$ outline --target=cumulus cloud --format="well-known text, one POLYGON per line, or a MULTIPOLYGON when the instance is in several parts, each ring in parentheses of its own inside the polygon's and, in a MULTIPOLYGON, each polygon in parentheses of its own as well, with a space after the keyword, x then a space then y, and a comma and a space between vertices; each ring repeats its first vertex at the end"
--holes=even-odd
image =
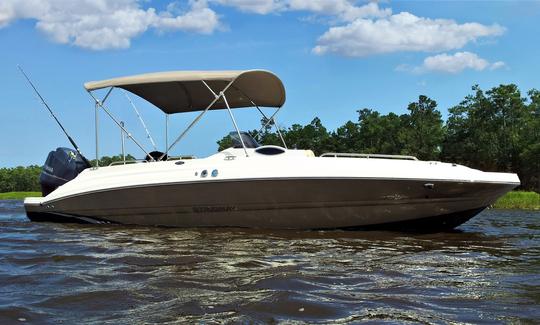
POLYGON ((0 6, 0 28, 7 26, 11 22, 18 19, 29 19, 36 20, 36 28, 58 43, 71 44, 84 48, 99 50, 114 48, 128 48, 132 39, 151 28, 159 31, 166 30, 179 30, 207 34, 211 33, 219 27, 219 17, 213 10, 209 8, 204 0, 191 0, 187 9, 179 15, 175 15, 170 11, 157 12, 155 8, 142 9, 139 0, 117 0, 113 1, 101 0, 82 0, 78 1, 64 0, 3 0, 0 6))
POLYGON ((266 14, 274 12, 293 11, 302 11, 314 13, 319 15, 334 16, 342 20, 349 21, 362 17, 383 17, 391 14, 391 9, 387 8, 381 9, 376 2, 370 2, 360 6, 354 4, 358 1, 346 0, 212 0, 213 2, 228 6, 234 7, 245 12, 251 12, 259 14, 266 14))
POLYGON ((451 55, 445 53, 425 58, 421 66, 412 67, 405 65, 398 66, 396 69, 400 71, 406 71, 415 73, 436 72, 448 73, 455 74, 461 72, 466 69, 470 69, 478 71, 482 71, 488 69, 493 70, 501 68, 505 66, 505 63, 501 61, 491 63, 487 60, 480 57, 477 54, 469 52, 457 52, 451 55))
POLYGON ((468 23, 460 24, 450 19, 434 19, 418 17, 406 11, 380 19, 357 19, 343 26, 332 27, 318 39, 318 44, 312 51, 319 55, 330 53, 353 57, 361 57, 376 54, 406 51, 415 51, 436 52, 462 48, 468 43, 482 37, 502 35, 504 28, 496 24, 488 26, 477 23, 468 23))
POLYGON ((228 6, 235 7, 241 11, 254 13, 261 14, 267 14, 273 12, 282 11, 284 4, 281 0, 213 0, 213 2, 223 5, 228 6))
POLYGON ((352 21, 358 18, 371 17, 375 17, 379 18, 388 16, 392 13, 390 8, 380 8, 376 2, 370 2, 361 6, 357 6, 348 0, 289 0, 287 8, 290 10, 309 11, 321 15, 329 15, 336 16, 345 21, 352 21))
POLYGON ((212 33, 221 26, 219 16, 212 8, 222 6, 229 6, 248 13, 264 14, 288 12, 303 12, 312 14, 317 17, 329 17, 332 26, 317 40, 312 52, 319 55, 334 54, 352 57, 360 57, 385 53, 409 51, 422 52, 441 52, 460 49, 470 43, 482 38, 501 35, 505 29, 497 24, 487 25, 473 22, 461 23, 448 19, 435 19, 419 17, 407 12, 393 14, 391 9, 383 6, 374 1, 360 0, 180 0, 169 0, 165 10, 160 11, 148 6, 153 2, 146 0, 0 0, 0 28, 4 28, 17 19, 30 19, 36 21, 36 28, 55 42, 97 50, 116 48, 129 48, 132 39, 151 29, 158 31, 181 31, 205 34, 212 33))

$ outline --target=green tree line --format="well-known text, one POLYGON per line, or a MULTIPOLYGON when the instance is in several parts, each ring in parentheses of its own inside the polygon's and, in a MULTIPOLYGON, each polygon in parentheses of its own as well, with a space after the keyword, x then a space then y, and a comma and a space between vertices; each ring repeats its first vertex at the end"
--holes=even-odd
MULTIPOLYGON (((308 125, 294 124, 280 131, 289 148, 310 149, 317 155, 327 152, 370 153, 413 155, 423 160, 435 160, 459 163, 470 167, 488 171, 513 172, 518 174, 521 180, 523 189, 534 190, 540 193, 540 90, 532 89, 524 97, 515 84, 501 85, 484 92, 478 85, 472 86, 472 94, 467 95, 459 104, 449 109, 448 119, 444 122, 435 100, 423 95, 419 96, 417 101, 410 103, 407 108, 407 113, 400 115, 394 113, 382 114, 373 109, 365 108, 358 110, 358 120, 347 122, 333 131, 327 130, 316 116, 308 125)), ((249 132, 264 144, 282 145, 279 135, 268 125, 259 133, 255 130, 249 132)), ((218 141, 219 151, 231 146, 231 138, 227 136, 218 141)), ((261 125, 265 125, 267 121, 263 119, 261 125)))

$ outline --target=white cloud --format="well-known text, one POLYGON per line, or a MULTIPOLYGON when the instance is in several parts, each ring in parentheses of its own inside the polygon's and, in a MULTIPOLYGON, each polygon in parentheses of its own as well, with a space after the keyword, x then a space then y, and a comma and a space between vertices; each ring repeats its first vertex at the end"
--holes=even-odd
POLYGON ((332 27, 319 38, 316 45, 313 49, 313 53, 321 55, 329 53, 353 57, 359 57, 377 54, 408 51, 437 52, 459 49, 483 37, 498 36, 504 33, 505 29, 497 24, 487 25, 473 22, 461 24, 449 19, 435 19, 419 17, 407 12, 392 14, 392 9, 380 7, 377 1, 364 1, 364 5, 358 5, 359 0, 210 0, 216 3, 234 7, 242 11, 263 14, 288 11, 301 11, 313 13, 319 16, 330 16, 336 18, 335 22, 340 22, 345 25, 332 27))
POLYGON ((381 9, 376 2, 370 2, 361 6, 357 6, 348 0, 289 0, 287 8, 290 10, 307 11, 322 15, 329 15, 336 16, 345 21, 351 21, 358 18, 371 17, 383 17, 391 15, 391 9, 387 8, 381 9))
POLYGON ((249 12, 260 14, 266 14, 282 10, 284 6, 283 2, 279 0, 211 0, 214 2, 218 3, 222 5, 234 7, 240 10, 240 11, 249 12))
POLYGON ((151 26, 160 29, 189 31, 199 33, 210 34, 219 27, 219 17, 213 10, 207 7, 206 1, 198 1, 191 1, 191 7, 189 11, 177 16, 173 16, 168 12, 164 12, 154 19, 151 26))
POLYGON ((499 61, 492 63, 489 68, 491 69, 489 70, 495 70, 501 68, 506 67, 506 64, 502 61, 499 61))
POLYGON ((436 52, 462 48, 468 43, 482 37, 502 35, 504 28, 496 24, 488 26, 477 23, 468 23, 460 24, 452 20, 423 18, 406 12, 402 12, 380 19, 367 19, 363 18, 357 19, 346 25, 331 28, 319 38, 318 43, 313 52, 320 55, 330 53, 353 57, 358 57, 376 54, 406 51, 419 51, 436 52))
POLYGON ((505 29, 497 24, 485 25, 473 22, 461 24, 449 19, 435 19, 419 17, 407 12, 393 14, 390 8, 381 7, 378 2, 363 0, 177 0, 169 0, 165 10, 161 11, 148 6, 153 2, 145 0, 0 0, 0 28, 4 28, 14 21, 20 19, 30 19, 36 21, 36 28, 55 42, 97 50, 116 48, 129 48, 132 39, 151 29, 158 31, 180 31, 209 34, 221 27, 219 16, 208 4, 230 6, 247 13, 267 14, 293 11, 311 13, 316 17, 329 17, 333 25, 318 40, 312 52, 319 55, 334 54, 352 57, 359 57, 377 54, 408 51, 421 52, 441 52, 460 49, 466 45, 481 38, 501 35, 505 29))
POLYGON ((251 12, 259 14, 266 14, 285 11, 304 11, 314 13, 320 15, 335 16, 342 20, 349 21, 362 17, 383 17, 391 14, 391 9, 387 8, 381 9, 376 2, 370 2, 361 6, 354 5, 358 1, 348 0, 211 0, 214 2, 224 5, 234 7, 245 12, 251 12))
POLYGON ((99 50, 114 48, 128 48, 132 39, 151 28, 158 30, 177 30, 209 34, 219 27, 219 16, 209 8, 204 0, 190 0, 188 9, 176 16, 169 11, 157 12, 155 8, 142 9, 139 0, 117 0, 113 1, 101 0, 82 0, 78 1, 64 0, 3 0, 0 6, 0 28, 6 26, 11 22, 18 19, 31 19, 36 20, 36 28, 58 43, 71 44, 84 48, 99 50))
POLYGON ((15 13, 13 8, 11 4, 6 2, 2 2, 1 4, 0 2, 0 28, 7 26, 15 17, 15 13))
POLYGON ((395 70, 402 71, 406 71, 416 73, 435 72, 450 73, 455 74, 461 72, 466 69, 470 69, 478 71, 482 71, 488 69, 493 70, 501 68, 505 66, 504 62, 500 61, 492 63, 478 56, 477 54, 469 52, 457 52, 451 55, 445 53, 425 58, 421 66, 413 67, 405 65, 398 66, 395 70))

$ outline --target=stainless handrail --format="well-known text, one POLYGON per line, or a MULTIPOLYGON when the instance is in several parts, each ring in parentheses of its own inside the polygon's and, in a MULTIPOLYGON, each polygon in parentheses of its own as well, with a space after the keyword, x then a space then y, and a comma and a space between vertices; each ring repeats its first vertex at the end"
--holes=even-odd
POLYGON ((417 161, 418 160, 415 156, 399 155, 377 154, 352 153, 335 153, 329 152, 331 153, 324 153, 319 157, 336 157, 359 158, 371 158, 394 159, 413 160, 417 161))
MULTIPOLYGON (((112 166, 129 164, 140 163, 145 163, 149 162, 145 159, 131 159, 131 160, 111 162, 108 166, 112 166)), ((180 156, 174 156, 168 157, 167 161, 186 160, 191 160, 196 159, 198 158, 194 155, 184 155, 180 156)))
POLYGON ((129 164, 140 163, 144 163, 149 162, 144 159, 132 159, 134 160, 117 161, 111 162, 108 166, 124 165, 129 164))
POLYGON ((181 156, 169 156, 167 159, 167 161, 178 160, 188 160, 197 159, 197 156, 193 155, 183 155, 181 156))

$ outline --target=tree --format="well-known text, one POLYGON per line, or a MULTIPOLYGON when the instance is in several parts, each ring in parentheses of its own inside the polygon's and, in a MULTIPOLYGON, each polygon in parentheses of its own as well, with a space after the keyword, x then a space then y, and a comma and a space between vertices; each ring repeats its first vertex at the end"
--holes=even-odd
POLYGON ((523 188, 533 189, 540 194, 540 91, 533 89, 528 92, 530 102, 527 108, 527 117, 524 123, 522 137, 521 136, 522 149, 519 155, 520 165, 520 176, 523 188))
POLYGON ((264 117, 260 120, 261 124, 262 130, 253 130, 251 133, 258 142, 263 145, 271 145, 284 146, 278 133, 274 131, 276 128, 273 122, 269 122, 267 118, 264 117))
POLYGON ((41 167, 33 165, 32 166, 24 167, 20 166, 13 168, 0 168, 0 192, 25 191, 40 191, 39 176, 41 172, 41 167))
POLYGON ((359 128, 358 124, 351 121, 347 121, 343 126, 339 127, 336 131, 331 134, 332 151, 337 152, 357 152, 358 147, 360 142, 360 135, 359 128))
POLYGON ((409 114, 401 116, 402 127, 399 133, 399 137, 403 145, 402 153, 416 156, 423 160, 438 160, 444 135, 443 123, 441 114, 437 109, 437 102, 426 96, 421 95, 417 102, 413 102, 408 105, 409 114))
POLYGON ((392 112, 387 115, 382 115, 379 113, 370 109, 365 108, 358 111, 359 115, 359 131, 358 142, 355 148, 355 152, 370 153, 395 154, 400 154, 403 148, 403 145, 399 138, 399 132, 402 126, 401 118, 392 112))
POLYGON ((483 91, 476 85, 472 87, 475 95, 467 95, 464 100, 457 105, 449 109, 449 116, 446 126, 446 134, 443 146, 443 158, 447 160, 462 163, 469 166, 490 170, 495 168, 493 162, 495 158, 496 144, 493 140, 489 130, 491 129, 486 123, 485 115, 488 110, 489 103, 483 91))
POLYGON ((333 151, 334 147, 331 137, 326 128, 322 124, 321 120, 316 116, 308 125, 302 126, 298 124, 294 124, 288 129, 286 131, 284 135, 285 141, 290 148, 305 149, 312 149, 317 156, 328 151, 333 151))

